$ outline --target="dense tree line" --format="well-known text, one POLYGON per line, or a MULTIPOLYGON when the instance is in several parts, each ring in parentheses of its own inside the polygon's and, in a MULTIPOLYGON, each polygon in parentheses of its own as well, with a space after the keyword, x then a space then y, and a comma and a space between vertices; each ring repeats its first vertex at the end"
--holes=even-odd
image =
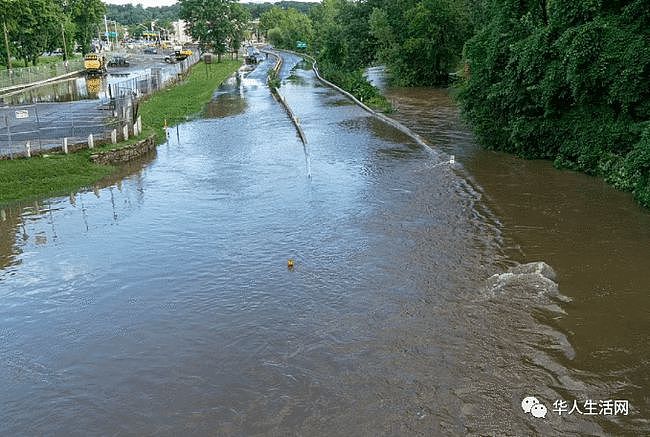
POLYGON ((123 25, 130 26, 141 24, 149 25, 150 21, 156 21, 169 22, 178 20, 180 16, 180 4, 177 3, 169 6, 151 7, 144 8, 141 3, 136 5, 130 4, 120 5, 106 4, 106 14, 109 19, 114 20, 123 25))
POLYGON ((101 0, 0 0, 0 23, 3 40, 0 46, 0 62, 8 66, 7 52, 6 45, 9 45, 9 52, 12 58, 24 60, 25 64, 31 62, 35 65, 39 56, 44 52, 64 47, 64 39, 66 46, 64 52, 70 55, 77 44, 83 53, 90 51, 92 38, 97 35, 98 25, 103 17, 105 7, 101 0), (6 28, 6 44, 4 39, 6 28))
MULTIPOLYGON (((122 5, 106 4, 106 13, 108 18, 124 25, 130 26, 149 23, 154 20, 171 22, 180 19, 180 4, 178 3, 169 6, 149 7, 145 7, 141 4, 128 4, 122 5)), ((275 3, 241 3, 242 7, 247 9, 252 19, 259 19, 262 14, 274 7, 282 9, 287 9, 292 8, 304 14, 308 14, 314 3, 310 2, 290 1, 282 1, 275 3)))
POLYGON ((259 30, 265 33, 270 43, 278 47, 289 48, 296 48, 297 41, 310 41, 312 38, 312 23, 309 17, 292 8, 284 9, 277 7, 272 7, 260 16, 259 30))
POLYGON ((647 0, 619 1, 582 0, 562 1, 502 1, 492 1, 487 22, 465 45, 465 61, 467 65, 467 78, 462 87, 461 100, 462 106, 481 143, 490 148, 512 152, 525 157, 553 159, 557 167, 565 167, 601 176, 616 187, 633 191, 640 203, 650 207, 650 6, 647 0))
POLYGON ((248 10, 251 15, 252 19, 258 19, 266 12, 273 8, 277 8, 285 10, 291 8, 303 14, 308 15, 312 7, 316 4, 312 2, 288 1, 281 1, 276 3, 241 3, 248 10))

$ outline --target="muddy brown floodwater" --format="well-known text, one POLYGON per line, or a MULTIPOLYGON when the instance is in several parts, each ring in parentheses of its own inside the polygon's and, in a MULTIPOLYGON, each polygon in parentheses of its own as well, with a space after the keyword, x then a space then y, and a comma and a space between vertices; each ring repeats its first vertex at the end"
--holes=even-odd
POLYGON ((503 247, 509 258, 523 263, 543 259, 556 270, 561 292, 571 298, 571 302, 561 304, 562 315, 531 311, 537 321, 562 335, 571 350, 570 354, 553 351, 551 345, 539 345, 547 353, 549 376, 560 393, 566 393, 563 399, 629 399, 631 416, 602 425, 613 434, 641 435, 649 433, 650 374, 650 213, 636 204, 630 194, 615 190, 600 179, 574 172, 556 170, 549 161, 519 159, 507 154, 484 150, 477 146, 469 130, 461 120, 458 108, 448 90, 427 88, 392 88, 387 85, 381 69, 372 69, 370 74, 385 91, 398 110, 392 115, 420 134, 435 148, 454 155, 462 163, 468 179, 482 193, 482 202, 490 208, 498 218, 505 243, 503 247), (556 369, 590 383, 589 389, 568 386, 556 369))
POLYGON ((636 207, 630 198, 587 177, 554 170, 548 165, 480 151, 445 92, 434 90, 390 90, 400 109, 396 116, 425 136, 433 148, 423 148, 319 83, 297 56, 285 55, 281 91, 301 122, 309 143, 304 148, 287 116, 265 86, 270 59, 246 76, 232 79, 217 91, 203 118, 181 124, 154 155, 91 189, 0 210, 0 435, 308 435, 641 435, 648 432, 648 274, 650 215, 636 207), (554 400, 628 399, 629 415, 558 415, 550 410, 554 400), (556 284, 539 274, 515 274, 519 262, 544 261, 557 271, 556 284), (535 396, 550 409, 544 420, 522 412, 521 403, 525 396, 535 396))

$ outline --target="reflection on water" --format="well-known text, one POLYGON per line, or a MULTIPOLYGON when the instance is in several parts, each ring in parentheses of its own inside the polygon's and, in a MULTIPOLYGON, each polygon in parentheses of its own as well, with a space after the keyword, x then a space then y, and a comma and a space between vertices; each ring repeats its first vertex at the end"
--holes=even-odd
POLYGON ((207 104, 204 113, 205 117, 210 118, 221 118, 240 114, 246 111, 248 104, 248 99, 245 98, 245 91, 250 88, 256 89, 259 84, 255 79, 250 79, 246 77, 242 77, 244 73, 241 71, 234 76, 227 79, 215 93, 211 102, 207 104))
POLYGON ((52 83, 18 92, 14 92, 8 96, 3 97, 3 102, 7 104, 16 105, 43 102, 68 102, 87 99, 96 99, 100 98, 105 90, 103 78, 99 77, 85 78, 87 77, 78 77, 52 83))
MULTIPOLYGON (((281 88, 306 132, 312 171, 305 167, 305 151, 288 117, 264 85, 272 60, 264 62, 243 80, 234 79, 215 93, 217 117, 182 123, 150 164, 94 190, 5 211, 0 247, 5 265, 0 272, 0 384, 5 405, 0 412, 0 434, 70 434, 70 430, 91 429, 98 434, 319 435, 572 435, 643 430, 647 423, 639 411, 615 421, 573 416, 537 421, 521 413, 521 398, 532 394, 542 399, 627 396, 634 405, 644 405, 633 384, 644 384, 636 373, 610 374, 574 365, 588 346, 575 342, 584 308, 567 265, 539 242, 537 247, 514 234, 510 220, 474 172, 464 130, 425 130, 432 143, 465 150, 462 165, 444 165, 401 133, 378 122, 356 106, 332 104, 345 98, 317 83, 309 70, 291 68, 300 60, 287 55, 281 77, 299 77, 281 88), (489 276, 506 271, 529 252, 557 268, 560 293, 540 292, 531 281, 504 281, 504 286, 486 291, 489 276), (296 260, 294 270, 286 269, 289 258, 296 260)), ((455 126, 457 114, 445 105, 431 110, 442 126, 455 126)), ((637 332, 638 319, 628 327, 612 327, 612 333, 637 332)), ((581 254, 587 267, 592 255, 581 254)))
POLYGON ((115 90, 111 90, 109 86, 120 83, 122 87, 132 87, 137 86, 137 80, 143 81, 146 77, 159 76, 162 83, 176 77, 178 64, 169 65, 161 62, 149 59, 140 59, 130 68, 115 68, 110 70, 108 74, 101 76, 87 76, 83 73, 78 76, 41 85, 14 92, 4 95, 0 101, 5 104, 15 105, 48 102, 70 102, 89 99, 106 101, 112 97, 115 90))
POLYGON ((148 155, 124 165, 114 174, 97 182, 90 190, 81 192, 72 192, 68 196, 53 200, 36 201, 8 206, 0 207, 0 269, 16 266, 22 262, 21 255, 27 251, 30 245, 42 245, 57 242, 60 237, 56 231, 56 212, 65 208, 73 208, 69 211, 75 211, 79 214, 75 219, 80 226, 72 230, 72 238, 76 238, 78 234, 90 231, 93 220, 89 220, 88 211, 89 198, 102 204, 108 201, 111 206, 110 214, 115 222, 127 213, 128 209, 120 213, 121 206, 141 205, 144 198, 144 191, 142 185, 143 169, 157 156, 155 151, 148 155), (30 226, 39 222, 40 219, 47 219, 51 227, 40 228, 36 231, 32 231, 30 226), (135 190, 135 196, 122 199, 118 198, 119 194, 130 195, 129 190, 124 189, 125 184, 135 190))

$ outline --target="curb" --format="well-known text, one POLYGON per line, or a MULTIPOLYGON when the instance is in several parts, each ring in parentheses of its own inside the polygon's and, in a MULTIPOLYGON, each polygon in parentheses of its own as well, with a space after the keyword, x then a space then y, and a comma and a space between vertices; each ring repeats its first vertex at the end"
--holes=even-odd
POLYGON ((329 81, 323 78, 317 68, 317 62, 315 58, 309 55, 288 50, 277 50, 312 60, 313 66, 313 70, 316 76, 321 82, 346 96, 356 104, 371 114, 385 123, 399 130, 416 141, 419 145, 424 147, 433 152, 435 150, 428 144, 417 134, 401 123, 383 114, 379 113, 366 105, 350 93, 346 91, 329 81))

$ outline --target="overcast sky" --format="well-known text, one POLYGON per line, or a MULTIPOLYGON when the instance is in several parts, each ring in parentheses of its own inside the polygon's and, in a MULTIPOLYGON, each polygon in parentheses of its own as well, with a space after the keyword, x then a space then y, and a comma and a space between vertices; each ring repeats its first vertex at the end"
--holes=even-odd
MULTIPOLYGON (((141 4, 145 7, 153 6, 157 6, 170 5, 178 2, 176 0, 104 0, 105 3, 118 4, 141 4)), ((243 3, 262 3, 269 2, 273 3, 280 0, 247 0, 245 1, 240 1, 243 3)), ((321 0, 300 0, 302 1, 313 2, 317 2, 321 0)))

